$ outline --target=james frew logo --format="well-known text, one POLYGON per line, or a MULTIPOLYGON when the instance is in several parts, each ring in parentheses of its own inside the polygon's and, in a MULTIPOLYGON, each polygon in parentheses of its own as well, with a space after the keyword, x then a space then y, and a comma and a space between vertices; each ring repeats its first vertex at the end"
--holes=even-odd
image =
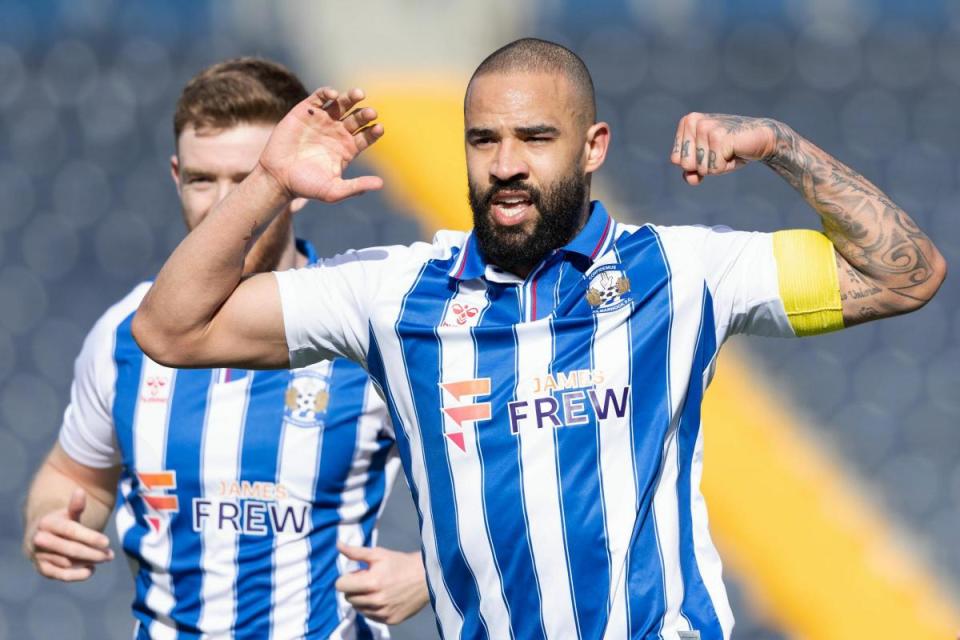
MULTIPOLYGON (((627 417, 630 404, 630 385, 610 385, 604 372, 598 369, 579 369, 538 375, 522 381, 517 390, 518 396, 506 404, 506 410, 510 433, 515 436, 528 429, 577 427, 593 422, 598 426, 627 417)), ((464 425, 493 419, 490 401, 476 402, 478 396, 489 396, 491 392, 491 378, 481 378, 439 383, 445 392, 442 413, 456 424, 444 429, 443 435, 461 451, 466 452, 464 425), (455 403, 447 403, 450 397, 455 403)))
MULTIPOLYGON (((165 490, 176 490, 176 471, 161 471, 159 472, 137 472, 137 476, 142 486, 141 496, 146 504, 153 510, 162 514, 167 513, 174 513, 179 511, 179 503, 177 495, 167 495, 165 490)), ((154 515, 147 515, 146 519, 156 533, 160 530, 161 518, 154 515)))
POLYGON ((441 387, 459 404, 443 407, 441 411, 458 425, 456 429, 444 432, 445 436, 462 451, 466 451, 463 429, 464 424, 491 419, 491 402, 472 402, 477 397, 491 394, 491 378, 482 378, 440 383, 441 387))

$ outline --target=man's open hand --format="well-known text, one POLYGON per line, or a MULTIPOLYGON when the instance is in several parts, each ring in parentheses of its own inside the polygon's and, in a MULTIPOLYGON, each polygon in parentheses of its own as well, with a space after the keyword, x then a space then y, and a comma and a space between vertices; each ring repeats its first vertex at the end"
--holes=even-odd
POLYGON ((383 125, 373 123, 378 114, 373 108, 356 106, 366 97, 361 89, 355 88, 343 94, 327 86, 316 91, 292 109, 276 126, 260 158, 260 165, 286 193, 289 198, 303 197, 332 203, 382 187, 382 180, 375 176, 366 176, 343 180, 343 172, 354 158, 383 135, 383 125))
POLYGON ((27 536, 25 551, 40 574, 48 578, 69 582, 86 580, 93 575, 96 565, 113 559, 114 555, 109 546, 109 539, 102 533, 80 524, 80 517, 86 507, 86 492, 78 487, 72 495, 68 506, 46 514, 37 520, 36 529, 27 536))
POLYGON ((684 179, 691 185, 697 185, 708 175, 721 175, 735 170, 751 161, 768 159, 777 151, 778 131, 783 125, 771 119, 719 114, 706 114, 693 112, 680 119, 670 159, 672 163, 682 167, 684 179))
POLYGON ((408 553, 393 551, 379 547, 350 546, 338 542, 338 551, 352 560, 366 563, 368 567, 341 576, 335 583, 335 588, 343 593, 347 600, 361 614, 375 621, 390 624, 397 624, 412 616, 430 601, 422 561, 419 553, 408 553))

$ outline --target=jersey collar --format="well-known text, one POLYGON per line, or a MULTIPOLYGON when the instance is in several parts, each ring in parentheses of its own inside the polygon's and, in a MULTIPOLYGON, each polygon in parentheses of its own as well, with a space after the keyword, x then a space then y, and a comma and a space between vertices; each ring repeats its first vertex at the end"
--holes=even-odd
MULTIPOLYGON (((566 245, 558 250, 581 255, 592 261, 608 247, 613 234, 613 221, 600 201, 592 201, 590 214, 586 223, 579 233, 566 245)), ((459 280, 470 280, 486 275, 495 281, 502 280, 507 274, 487 263, 480 250, 474 232, 470 231, 465 239, 460 252, 448 272, 449 277, 459 280)), ((508 280, 512 280, 516 277, 509 277, 508 280)))

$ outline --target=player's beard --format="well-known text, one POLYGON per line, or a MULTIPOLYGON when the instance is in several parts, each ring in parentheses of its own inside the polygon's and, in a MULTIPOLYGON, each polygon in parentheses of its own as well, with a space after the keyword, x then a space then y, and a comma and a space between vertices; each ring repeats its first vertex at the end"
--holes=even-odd
POLYGON ((263 232, 251 248, 246 257, 244 263, 243 274, 249 274, 260 273, 273 271, 277 269, 292 240, 292 225, 291 220, 293 213, 288 209, 278 215, 263 232))
POLYGON ((469 183, 469 198, 474 220, 474 231, 479 247, 487 262, 514 273, 522 273, 530 270, 543 260, 549 253, 571 241, 584 223, 582 218, 588 191, 588 180, 578 163, 573 170, 542 190, 521 180, 498 181, 483 192, 475 183, 469 183), (532 205, 539 214, 531 228, 525 223, 514 226, 502 226, 494 223, 491 207, 493 199, 499 191, 521 190, 528 193, 532 205))

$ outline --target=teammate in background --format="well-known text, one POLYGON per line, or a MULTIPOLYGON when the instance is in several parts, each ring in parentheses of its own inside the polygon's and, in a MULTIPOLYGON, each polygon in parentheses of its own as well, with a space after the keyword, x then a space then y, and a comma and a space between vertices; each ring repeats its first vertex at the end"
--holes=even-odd
MULTIPOLYGON (((396 623, 418 611, 428 599, 420 556, 375 548, 375 526, 399 465, 394 449, 394 435, 384 405, 361 367, 342 359, 290 371, 254 371, 231 368, 175 370, 152 361, 139 350, 130 333, 132 315, 151 283, 142 283, 101 317, 84 342, 59 438, 37 474, 27 499, 25 549, 43 576, 69 582, 90 578, 97 564, 114 558, 103 530, 119 494, 116 524, 124 552, 133 560, 136 588, 133 611, 139 626, 138 638, 196 637, 293 638, 388 637, 387 627, 358 615, 347 599, 374 621, 396 623), (347 598, 335 590, 337 578, 347 598), (358 572, 356 560, 369 565, 358 572)), ((195 228, 253 169, 276 122, 308 95, 299 80, 283 66, 260 59, 241 57, 210 66, 185 85, 173 121, 178 152, 170 161, 187 228, 195 228)), ((288 201, 238 264, 244 274, 311 266, 318 260, 310 244, 293 237, 292 216, 306 201, 288 201)))
POLYGON ((322 89, 297 106, 276 128, 252 174, 174 251, 134 319, 134 336, 157 360, 183 365, 301 366, 337 355, 363 362, 388 400, 405 469, 418 504, 426 566, 439 627, 447 638, 654 638, 681 640, 730 638, 733 623, 699 488, 702 461, 701 400, 719 347, 730 334, 809 335, 915 310, 932 298, 946 275, 945 262, 928 237, 874 185, 778 121, 694 112, 681 118, 670 158, 690 184, 761 161, 789 182, 817 213, 826 233, 797 229, 769 234, 694 227, 620 224, 588 196, 591 176, 603 164, 610 139, 610 126, 596 120, 592 80, 583 62, 572 52, 549 42, 524 38, 491 54, 472 76, 465 98, 465 140, 474 231, 439 233, 433 243, 356 251, 321 263, 320 267, 241 279, 240 263, 250 238, 298 196, 333 202, 382 186, 379 177, 342 178, 346 165, 384 133, 372 108, 358 108, 363 92, 322 89))

